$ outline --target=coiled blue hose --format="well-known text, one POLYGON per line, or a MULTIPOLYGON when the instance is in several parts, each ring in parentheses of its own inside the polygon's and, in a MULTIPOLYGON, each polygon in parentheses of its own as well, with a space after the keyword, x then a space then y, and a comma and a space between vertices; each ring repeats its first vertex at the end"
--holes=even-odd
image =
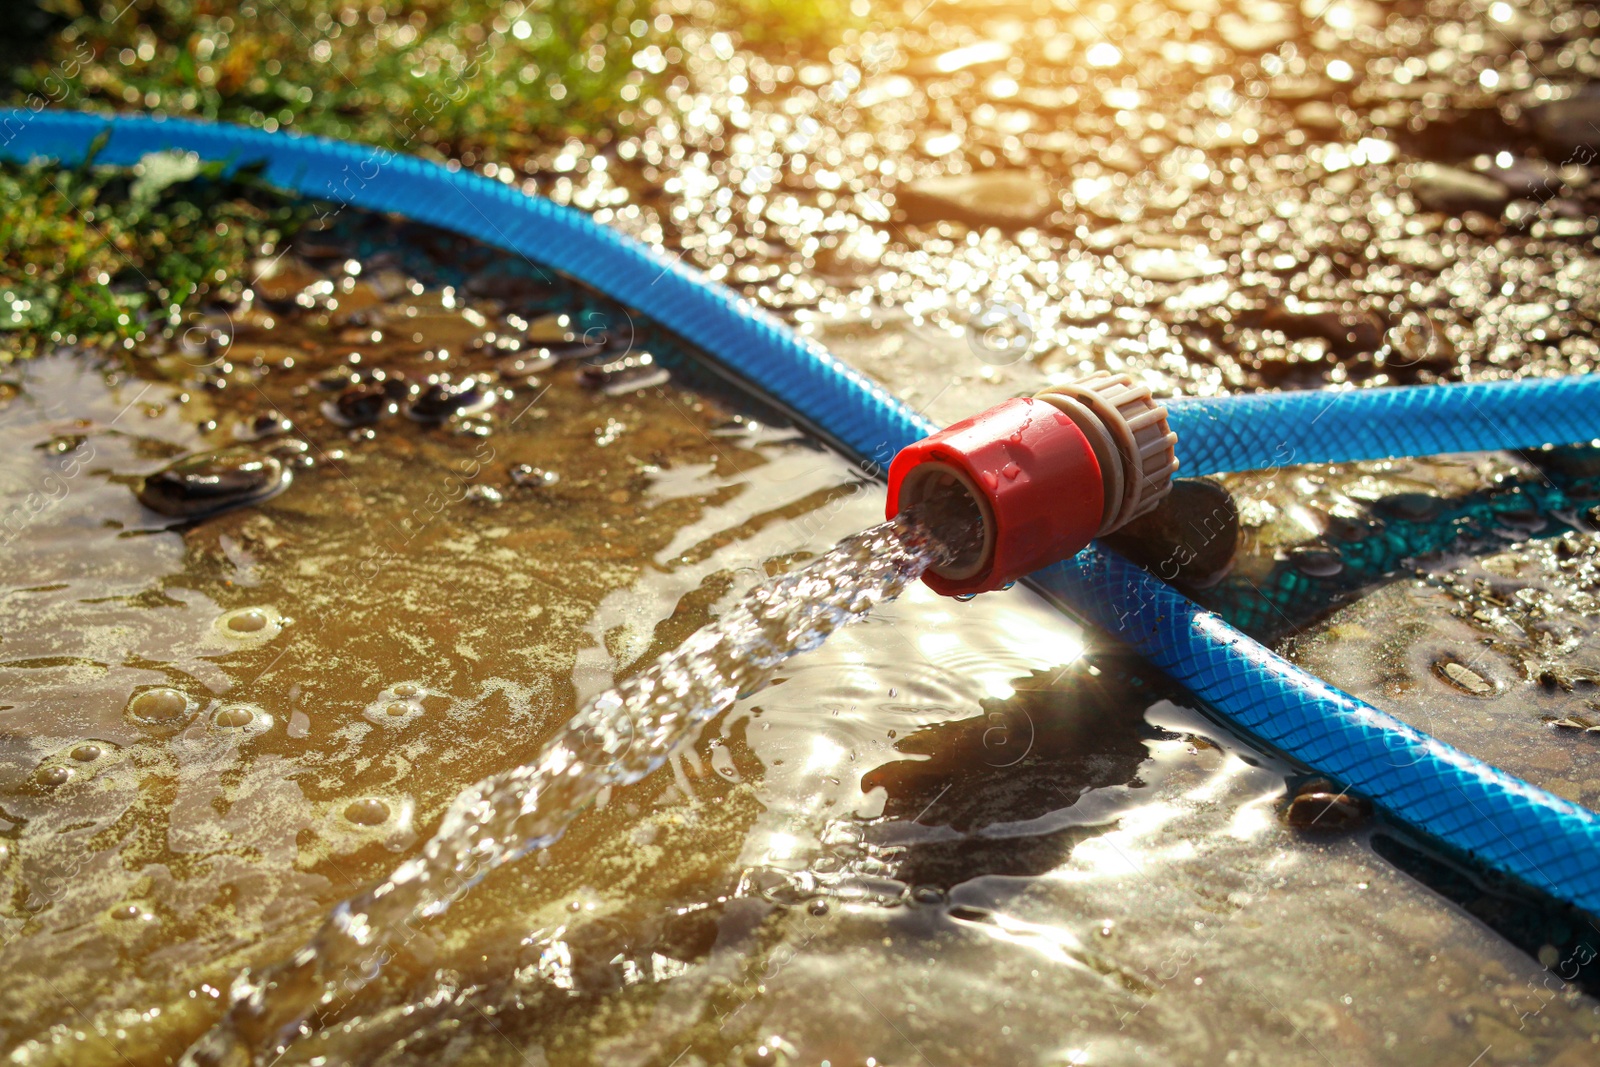
MULTIPOLYGON (((683 336, 858 457, 883 463, 901 448, 936 428, 820 347, 692 270, 573 211, 477 175, 371 147, 185 120, 0 110, 0 158, 81 161, 97 134, 111 132, 97 159, 127 165, 151 151, 177 149, 231 164, 264 163, 266 179, 302 194, 409 217, 539 261, 606 293, 683 336)), ((1038 585, 1072 610, 1127 642, 1242 728, 1283 753, 1362 792, 1392 816, 1485 864, 1600 915, 1600 817, 1452 748, 1305 673, 1113 552, 1093 548, 1034 577, 1038 585)), ((1584 441, 1600 436, 1600 386, 1583 378, 1499 384, 1180 401, 1170 405, 1187 473, 1584 441)))

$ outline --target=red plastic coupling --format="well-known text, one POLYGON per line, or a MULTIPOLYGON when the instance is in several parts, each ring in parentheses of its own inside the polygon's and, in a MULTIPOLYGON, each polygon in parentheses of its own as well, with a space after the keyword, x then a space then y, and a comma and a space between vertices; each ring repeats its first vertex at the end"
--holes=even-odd
POLYGON ((1076 554, 1092 540, 1151 510, 1169 491, 1177 463, 1165 408, 1153 400, 1148 389, 1127 376, 1100 372, 1080 381, 1049 388, 1036 397, 1010 399, 902 449, 889 468, 887 516, 941 493, 962 492, 971 498, 982 518, 982 539, 952 563, 929 570, 923 580, 942 595, 966 595, 1000 588, 1035 570, 1076 554))

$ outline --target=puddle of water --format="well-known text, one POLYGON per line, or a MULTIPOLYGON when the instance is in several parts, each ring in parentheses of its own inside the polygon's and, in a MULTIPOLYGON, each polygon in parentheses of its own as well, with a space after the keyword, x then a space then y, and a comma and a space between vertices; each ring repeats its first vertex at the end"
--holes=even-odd
MULTIPOLYGON (((661 346, 672 379, 611 395, 571 361, 492 383, 513 395, 437 426, 393 414, 369 427, 342 427, 327 413, 329 368, 378 369, 421 385, 439 366, 438 342, 372 343, 369 332, 455 310, 492 342, 450 353, 452 381, 489 372, 513 344, 561 327, 511 303, 402 287, 355 326, 285 294, 271 310, 274 351, 240 328, 229 363, 140 364, 142 376, 97 368, 82 356, 43 359, 24 368, 4 424, 19 493, 36 486, 51 501, 17 528, 9 564, 3 798, 8 1040, 16 1063, 156 1061, 176 1055, 219 1017, 237 973, 283 959, 312 935, 328 910, 418 855, 461 786, 525 763, 582 704, 733 607, 743 592, 875 520, 878 494, 845 464, 733 401, 682 387, 695 373, 661 346), (295 470, 280 496, 186 526, 137 505, 136 480, 201 447, 231 446, 284 417, 295 429, 251 443, 295 470), (369 331, 353 366, 341 330, 369 331)), ((447 1046, 555 1062, 672 1062, 962 1058, 996 1046, 1040 1063, 1089 1051, 1106 1063, 1176 1039, 1291 1063, 1305 1040, 1380 1057, 1417 1039, 1463 1050, 1491 1029, 1499 1048, 1532 1061, 1591 1034, 1591 1003, 1573 993, 1538 998, 1538 965, 1377 858, 1358 835, 1306 840, 1278 816, 1286 771, 1214 731, 1116 656, 1085 652, 1082 632, 1019 589, 959 605, 918 588, 780 671, 656 775, 614 791, 553 847, 492 873, 444 916, 409 931, 377 982, 342 991, 333 1026, 294 1044, 283 1062, 434 1059, 447 1046), (1218 1028, 1220 1005, 1249 1021, 1218 1028)))
MULTIPOLYGON (((547 363, 537 348, 575 344, 594 311, 619 335, 625 319, 506 262, 409 228, 399 249, 376 229, 308 273, 296 265, 215 326, 235 339, 227 376, 205 339, 114 381, 65 358, 35 362, 4 409, 8 515, 0 783, 1 1041, 17 1063, 161 1062, 217 1019, 234 975, 302 945, 327 910, 414 856, 460 787, 523 762, 584 702, 728 609, 745 589, 879 519, 878 496, 855 472, 741 401, 683 388, 697 378, 645 335, 610 369, 547 363), (279 411, 306 441, 281 450, 295 483, 274 500, 181 529, 138 508, 127 483, 188 452, 256 435, 279 411), (485 375, 498 400, 438 390, 417 413, 464 410, 441 427, 407 419, 379 380, 315 386, 328 369, 378 366, 421 384, 427 374, 485 375)), ((1551 944, 1525 955, 1380 857, 1365 834, 1305 835, 1282 824, 1283 768, 1229 739, 1021 590, 957 606, 918 590, 785 669, 656 776, 618 790, 554 847, 492 874, 284 1062, 495 1060, 559 1063, 1141 1062, 1150 1056, 1242 1062, 1589 1062, 1600 1030, 1594 1001, 1559 980, 1574 961, 1551 944)), ((1172 392, 1592 370, 1594 168, 1564 145, 1596 71, 1593 11, 1575 4, 1394 11, 1342 1, 1319 13, 1273 4, 1130 4, 1091 22, 1075 11, 937 5, 882 50, 865 38, 832 63, 783 63, 707 47, 640 135, 551 164, 540 189, 674 250, 784 314, 939 420, 1092 367, 1129 370, 1172 392)), ((1290 646, 1315 671, 1538 783, 1594 803, 1586 730, 1587 716, 1587 536, 1564 552, 1515 507, 1489 506, 1505 533, 1450 544, 1470 557, 1414 566, 1361 556, 1367 518, 1419 527, 1437 519, 1435 498, 1473 498, 1530 472, 1501 459, 1231 481, 1247 528, 1229 603, 1278 635, 1312 621, 1306 602, 1380 587, 1290 646), (1275 600, 1290 622, 1246 599, 1245 578, 1275 600)))
MULTIPOLYGON (((840 542, 815 561, 756 589, 653 663, 589 702, 547 742, 533 761, 463 789, 419 853, 370 890, 341 903, 305 948, 232 987, 229 1017, 192 1050, 195 1062, 222 1062, 242 1048, 276 1058, 305 1029, 313 1014, 330 1012, 378 976, 397 943, 409 940, 419 924, 443 913, 493 870, 558 841, 575 818, 613 787, 635 784, 695 740, 701 725, 739 699, 762 689, 786 660, 817 647, 839 628, 896 597, 929 568, 951 562, 979 538, 979 517, 945 512, 936 500, 840 542)), ((344 818, 363 826, 383 824, 392 813, 382 801, 364 798, 345 808, 344 818)), ((390 703, 380 714, 409 718, 412 706, 390 703)))

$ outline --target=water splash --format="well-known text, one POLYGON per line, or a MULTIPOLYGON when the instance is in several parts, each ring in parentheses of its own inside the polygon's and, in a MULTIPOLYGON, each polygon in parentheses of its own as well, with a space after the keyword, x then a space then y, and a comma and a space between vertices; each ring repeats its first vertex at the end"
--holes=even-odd
POLYGON ((931 501, 843 541, 811 564, 751 591, 741 602, 645 669, 592 701, 531 762, 472 785, 456 798, 422 852, 377 886, 337 906, 309 942, 289 958, 256 974, 245 972, 235 980, 226 1017, 186 1053, 185 1065, 247 1063, 260 1054, 275 1057, 373 981, 421 924, 445 911, 492 870, 557 841, 574 818, 606 789, 638 781, 664 764, 681 746, 691 743, 699 725, 767 683, 781 663, 822 643, 833 631, 897 596, 931 566, 951 561, 977 533, 974 516, 931 501))

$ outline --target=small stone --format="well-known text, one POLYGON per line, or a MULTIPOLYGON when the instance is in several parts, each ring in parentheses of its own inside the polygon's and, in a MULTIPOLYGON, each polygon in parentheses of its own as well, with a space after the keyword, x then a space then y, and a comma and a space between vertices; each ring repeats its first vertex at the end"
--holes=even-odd
POLYGON ((64 455, 75 451, 86 442, 87 436, 80 434, 57 435, 36 446, 39 450, 56 455, 64 455))
POLYGON ((1364 798, 1350 794, 1326 779, 1314 779, 1299 787, 1286 808, 1285 817, 1291 827, 1304 831, 1339 832, 1355 829, 1365 823, 1371 816, 1371 804, 1364 798))
POLYGON ((1589 478, 1600 477, 1600 449, 1590 445, 1572 445, 1525 451, 1522 455, 1543 471, 1571 478, 1589 478))
POLYGON ((658 364, 650 352, 637 352, 597 365, 586 366, 579 373, 579 384, 608 396, 619 396, 662 385, 670 380, 669 372, 658 364))
POLYGON ((383 385, 374 383, 347 386, 333 402, 324 405, 323 411, 331 420, 344 427, 358 427, 372 425, 397 413, 398 405, 383 385))
POLYGON ((517 486, 524 487, 544 488, 555 485, 559 480, 559 473, 546 470, 526 464, 517 464, 510 469, 511 481, 517 486))
POLYGON ((256 294, 264 300, 275 303, 288 303, 314 283, 325 280, 325 276, 294 256, 284 256, 271 265, 267 272, 259 276, 253 284, 256 294))
POLYGON ((1288 341, 1316 339, 1326 340, 1336 355, 1345 356, 1377 351, 1383 345, 1387 327, 1373 315, 1352 309, 1328 308, 1295 311, 1280 304, 1273 304, 1264 311, 1260 320, 1260 328, 1282 332, 1288 341))
POLYGON ((348 368, 340 367, 325 372, 317 377, 312 383, 313 387, 319 390, 327 392, 337 392, 358 381, 356 374, 348 368))
POLYGON ((1441 660, 1435 664, 1435 668, 1440 677, 1456 688, 1466 693, 1481 697, 1493 695, 1496 686, 1468 667, 1453 660, 1441 660))
POLYGON ((1288 14, 1281 5, 1270 3, 1255 5, 1259 9, 1269 10, 1251 12, 1249 17, 1231 12, 1223 14, 1216 22, 1218 34, 1229 47, 1241 53, 1258 54, 1274 50, 1294 36, 1295 26, 1282 16, 1288 14), (1274 14, 1269 9, 1275 9, 1282 14, 1274 14))
POLYGON ((541 348, 498 360, 495 365, 495 370, 502 380, 509 382, 523 382, 556 366, 559 361, 546 349, 541 348))
MULTIPOLYGON (((1507 166, 1501 166, 1496 161, 1481 170, 1486 176, 1505 185, 1513 196, 1534 200, 1542 203, 1554 200, 1562 192, 1564 183, 1556 167, 1542 160, 1523 158, 1513 158, 1507 166)), ((1596 134, 1596 139, 1600 142, 1600 134, 1596 134)))
POLYGON ((216 451, 185 457, 142 480, 137 491, 139 501, 152 510, 171 517, 189 519, 202 518, 236 508, 262 502, 275 496, 292 483, 292 473, 277 458, 259 453, 245 446, 234 446, 216 451))
POLYGON ((1498 216, 1512 197, 1506 186, 1492 178, 1469 171, 1434 163, 1422 163, 1412 173, 1410 189, 1423 209, 1457 215, 1470 211, 1498 216))
POLYGON ((1547 151, 1561 161, 1587 165, 1593 164, 1600 149, 1600 102, 1600 88, 1589 85, 1568 99, 1540 104, 1529 109, 1526 113, 1531 129, 1547 151))
POLYGON ((234 437, 240 441, 253 442, 290 433, 294 427, 292 421, 275 412, 259 415, 234 425, 234 437))
POLYGON ((1218 274, 1226 268, 1226 264, 1201 250, 1192 250, 1168 248, 1145 248, 1135 250, 1123 258, 1123 265, 1132 274, 1150 281, 1170 283, 1193 280, 1218 274))
POLYGON ((532 321, 523 332, 524 338, 533 345, 547 345, 571 343, 577 339, 573 329, 571 316, 564 314, 548 314, 540 317, 532 321))
POLYGON ((1306 130, 1322 135, 1335 135, 1343 130, 1344 124, 1337 110, 1326 101, 1315 100, 1306 102, 1294 108, 1294 118, 1297 125, 1306 130))
POLYGON ((1026 170, 994 170, 967 175, 939 176, 917 180, 902 186, 896 191, 897 203, 909 222, 919 224, 941 221, 955 221, 977 226, 992 226, 1004 229, 1024 229, 1041 224, 1057 206, 1058 198, 1041 175, 1026 170))
POLYGON ((442 423, 454 417, 481 412, 492 406, 496 395, 475 378, 468 378, 458 382, 439 381, 426 386, 407 408, 407 415, 416 421, 428 423, 442 423))
POLYGON ((1373 503, 1373 510, 1387 518, 1413 522, 1425 522, 1434 519, 1444 509, 1444 501, 1437 496, 1423 492, 1406 492, 1383 497, 1373 503))
POLYGON ((504 495, 497 489, 490 485, 475 484, 467 488, 464 494, 465 499, 473 503, 491 507, 501 505, 504 501, 504 495))
POLYGON ((1305 547, 1297 549, 1290 554, 1290 560, 1297 570, 1309 577, 1318 578, 1332 578, 1343 572, 1345 566, 1337 553, 1321 548, 1305 547))

